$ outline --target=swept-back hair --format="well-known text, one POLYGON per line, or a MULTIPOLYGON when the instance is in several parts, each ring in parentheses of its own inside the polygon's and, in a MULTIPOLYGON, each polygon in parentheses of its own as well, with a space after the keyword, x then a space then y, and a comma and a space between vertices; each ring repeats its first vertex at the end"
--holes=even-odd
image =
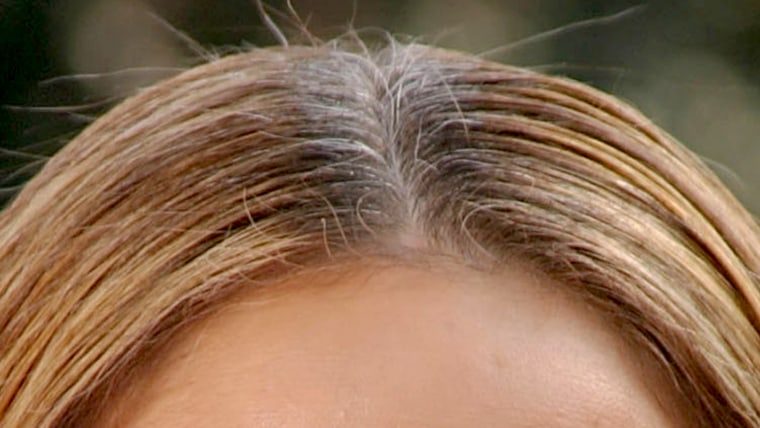
POLYGON ((486 269, 517 260, 539 269, 613 319, 617 329, 643 351, 655 355, 700 427, 760 427, 760 232, 753 219, 699 159, 627 104, 577 82, 422 45, 394 43, 373 51, 337 42, 322 46, 257 49, 210 62, 139 92, 96 121, 52 158, 0 216, 0 426, 79 426, 92 420, 116 385, 144 362, 152 350, 186 324, 243 287, 263 287, 292 272, 365 257, 413 257, 426 253, 443 253, 486 269))

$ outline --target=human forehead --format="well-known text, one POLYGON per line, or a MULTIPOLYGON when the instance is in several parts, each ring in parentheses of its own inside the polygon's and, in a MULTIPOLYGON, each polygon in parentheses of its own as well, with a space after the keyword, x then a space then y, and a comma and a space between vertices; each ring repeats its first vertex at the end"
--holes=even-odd
POLYGON ((540 277, 515 269, 491 274, 460 267, 378 266, 356 265, 341 274, 318 272, 289 279, 293 292, 275 292, 270 298, 244 293, 235 297, 227 307, 190 330, 171 346, 152 371, 136 382, 130 398, 118 401, 109 415, 129 427, 166 426, 417 426, 582 427, 591 426, 674 427, 678 418, 659 402, 670 399, 655 369, 646 365, 597 314, 540 277))

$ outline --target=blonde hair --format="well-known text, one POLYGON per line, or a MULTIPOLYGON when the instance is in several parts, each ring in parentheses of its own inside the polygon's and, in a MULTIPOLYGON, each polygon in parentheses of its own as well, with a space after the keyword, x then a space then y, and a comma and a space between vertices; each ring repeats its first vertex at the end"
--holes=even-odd
POLYGON ((486 266, 517 259, 532 264, 613 317, 623 333, 658 358, 701 427, 760 427, 760 231, 752 218, 699 159, 625 103, 577 82, 422 45, 394 43, 371 52, 362 46, 336 42, 322 46, 259 49, 209 62, 140 92, 97 120, 48 162, 0 217, 0 426, 70 426, 90 423, 118 382, 145 362, 149 353, 185 324, 243 287, 263 286, 289 273, 341 260, 402 253, 412 237, 422 243, 422 252, 441 252, 486 266))

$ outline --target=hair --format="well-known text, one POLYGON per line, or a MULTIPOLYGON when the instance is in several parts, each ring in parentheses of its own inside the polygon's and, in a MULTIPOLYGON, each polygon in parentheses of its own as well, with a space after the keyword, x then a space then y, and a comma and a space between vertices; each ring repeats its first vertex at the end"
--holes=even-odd
POLYGON ((524 261, 593 303, 593 308, 613 317, 620 332, 656 358, 686 402, 698 427, 760 427, 760 231, 753 219, 699 159, 629 105, 580 83, 424 45, 393 42, 375 50, 345 40, 312 47, 295 46, 257 49, 220 58, 140 91, 90 125, 49 161, 0 216, 0 426, 62 427, 89 424, 119 383, 146 361, 152 350, 235 291, 270 284, 288 274, 364 257, 442 253, 486 267, 512 260, 524 261))

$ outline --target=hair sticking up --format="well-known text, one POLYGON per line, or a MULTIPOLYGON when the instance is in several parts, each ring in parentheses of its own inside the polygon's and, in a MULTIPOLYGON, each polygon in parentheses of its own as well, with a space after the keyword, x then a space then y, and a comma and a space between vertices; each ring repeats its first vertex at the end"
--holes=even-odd
POLYGON ((177 38, 195 54, 206 62, 210 62, 218 59, 218 56, 206 49, 197 41, 184 32, 175 27, 164 18, 157 14, 150 11, 148 11, 149 15, 159 24, 177 38))
MULTIPOLYGON (((255 4, 264 23, 282 47, 288 47, 289 43, 287 38, 276 23, 270 17, 262 0, 254 0, 255 4)), ((292 5, 288 1, 288 5, 291 11, 293 10, 292 5)), ((299 16, 294 13, 294 16, 299 16)))
POLYGON ((647 8, 647 4, 639 4, 625 9, 607 16, 600 16, 573 22, 535 34, 519 40, 478 53, 477 56, 481 58, 488 59, 503 53, 512 51, 527 46, 538 43, 569 33, 589 28, 598 27, 616 23, 622 20, 629 19, 644 12, 647 8))

